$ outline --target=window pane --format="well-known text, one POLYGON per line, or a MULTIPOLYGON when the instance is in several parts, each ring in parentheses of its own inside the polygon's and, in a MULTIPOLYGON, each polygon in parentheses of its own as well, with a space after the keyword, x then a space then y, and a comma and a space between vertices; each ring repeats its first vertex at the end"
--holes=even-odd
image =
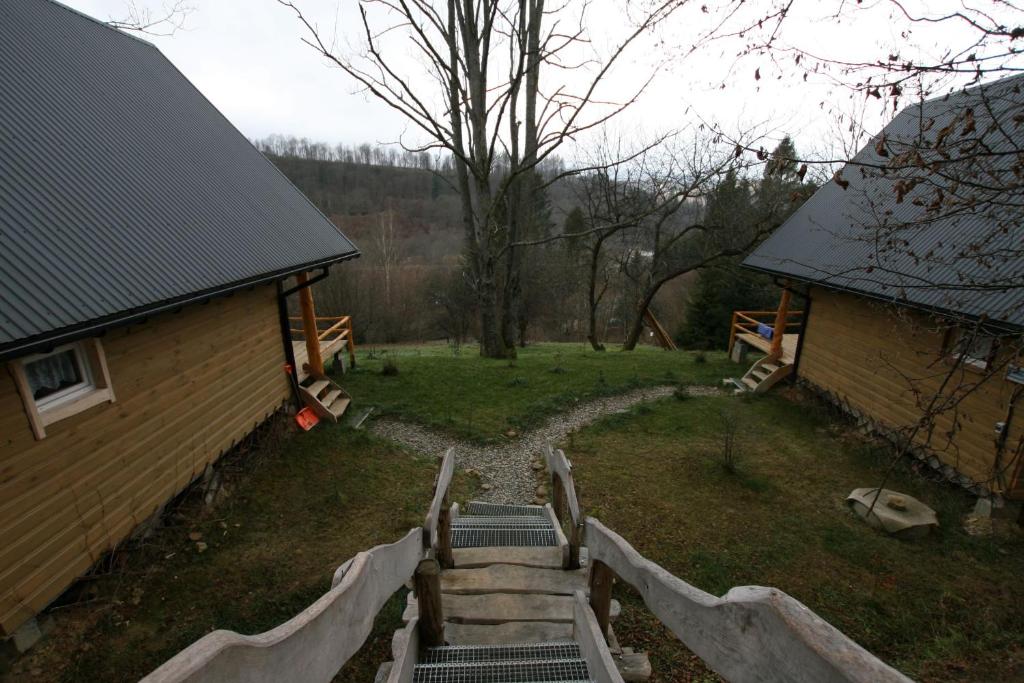
POLYGON ((76 356, 73 350, 66 350, 25 364, 24 368, 27 379, 34 398, 38 400, 61 390, 83 382, 83 375, 76 356))

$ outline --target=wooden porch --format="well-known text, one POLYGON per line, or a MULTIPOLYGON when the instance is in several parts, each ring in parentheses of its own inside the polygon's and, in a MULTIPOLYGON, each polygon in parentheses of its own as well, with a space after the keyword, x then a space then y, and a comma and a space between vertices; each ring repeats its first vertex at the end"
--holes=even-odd
MULTIPOLYGON (((348 356, 348 367, 353 367, 355 363, 355 350, 351 316, 319 316, 315 318, 317 347, 320 353, 316 361, 322 363, 322 359, 333 356, 339 361, 344 353, 348 356)), ((290 329, 296 366, 296 376, 300 382, 310 375, 310 353, 306 332, 303 326, 295 327, 296 323, 302 324, 303 317, 292 317, 288 319, 292 325, 290 329)))
POLYGON ((728 350, 731 357, 736 341, 741 341, 789 365, 794 362, 799 339, 799 331, 802 324, 803 311, 783 311, 780 319, 780 311, 737 311, 733 312, 728 350), (774 333, 777 327, 782 329, 781 336, 774 333))

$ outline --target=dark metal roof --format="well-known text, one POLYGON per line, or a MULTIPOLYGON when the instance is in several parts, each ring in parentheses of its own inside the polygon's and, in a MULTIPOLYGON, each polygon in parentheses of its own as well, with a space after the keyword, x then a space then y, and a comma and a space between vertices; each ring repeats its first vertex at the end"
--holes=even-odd
POLYGON ((356 247, 283 176, 154 46, 48 0, 0 2, 0 356, 11 356, 74 332, 116 323, 128 317, 203 298, 359 255, 356 247))
POLYGON ((751 268, 919 308, 976 319, 987 318, 991 323, 1011 330, 1024 326, 1024 261, 1020 229, 1024 213, 1024 192, 1012 177, 1015 152, 1024 148, 1024 76, 1015 76, 910 106, 902 112, 841 171, 848 188, 831 181, 821 188, 743 262, 751 268), (943 145, 960 147, 938 174, 918 166, 915 160, 898 156, 920 152, 925 166, 940 158, 935 139, 951 124, 943 145), (977 204, 949 204, 950 197, 961 199, 971 195, 979 197, 977 204), (900 180, 914 186, 901 199, 895 189, 900 180), (880 156, 877 146, 882 135, 887 156, 880 156), (974 117, 974 132, 967 127, 966 111, 974 117), (997 179, 991 183, 981 174, 991 172, 997 179))

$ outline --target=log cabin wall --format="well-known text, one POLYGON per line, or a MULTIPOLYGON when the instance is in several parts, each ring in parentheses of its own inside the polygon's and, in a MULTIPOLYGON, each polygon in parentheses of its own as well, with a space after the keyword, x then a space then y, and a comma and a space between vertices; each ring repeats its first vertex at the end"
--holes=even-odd
MULTIPOLYGON (((943 359, 945 335, 938 322, 925 314, 840 292, 815 287, 811 289, 812 304, 797 368, 798 376, 823 391, 857 415, 875 421, 881 431, 913 425, 923 412, 907 378, 918 380, 925 401, 937 389, 950 367, 943 359)), ((984 378, 982 374, 965 368, 962 382, 984 382, 961 403, 958 414, 948 413, 939 416, 932 434, 919 433, 918 442, 926 446, 942 461, 973 480, 987 483, 992 489, 1016 497, 1024 493, 1020 485, 1013 483, 1019 462, 1005 471, 1007 486, 991 483, 997 455, 996 423, 1006 420, 1010 398, 1015 386, 1000 375, 984 378), (947 438, 956 418, 960 423, 952 439, 947 438)), ((1009 463, 1024 434, 1021 427, 1022 415, 1011 422, 1002 464, 1009 463)))
POLYGON ((47 427, 44 439, 36 441, 10 372, 0 369, 0 633, 9 633, 44 608, 102 556, 202 473, 206 467, 277 410, 289 396, 275 290, 271 285, 185 307, 179 313, 159 315, 144 323, 110 331, 102 339, 117 402, 99 405, 47 427))

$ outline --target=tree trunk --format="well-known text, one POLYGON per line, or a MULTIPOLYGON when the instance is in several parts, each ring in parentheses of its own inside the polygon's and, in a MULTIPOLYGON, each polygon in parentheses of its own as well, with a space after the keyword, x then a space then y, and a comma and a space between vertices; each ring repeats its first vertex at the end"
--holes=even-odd
POLYGON ((659 283, 647 290, 639 302, 637 307, 634 311, 632 320, 623 345, 623 351, 631 351, 635 349, 643 330, 644 316, 644 312, 650 304, 662 283, 659 283))
POLYGON ((481 356, 498 359, 507 357, 507 351, 499 332, 499 323, 497 293, 497 285, 495 279, 493 264, 485 264, 477 286, 480 311, 481 338, 480 336, 481 356))
POLYGON ((601 247, 603 240, 598 239, 591 251, 590 265, 588 283, 588 331, 587 338, 594 351, 604 351, 605 347, 599 339, 597 329, 597 311, 601 297, 597 296, 596 290, 597 286, 597 274, 599 263, 601 247))

